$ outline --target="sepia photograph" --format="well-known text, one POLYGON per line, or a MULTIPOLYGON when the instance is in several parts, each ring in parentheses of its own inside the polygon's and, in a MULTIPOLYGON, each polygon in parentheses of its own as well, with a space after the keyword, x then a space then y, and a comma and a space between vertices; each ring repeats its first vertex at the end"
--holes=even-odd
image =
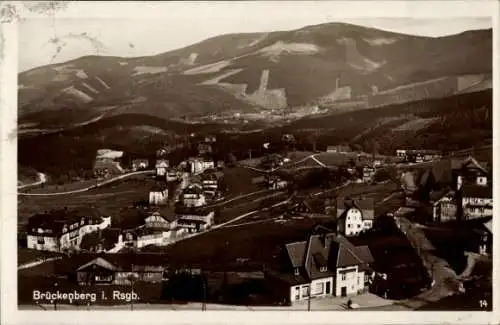
MULTIPOLYGON (((17 314, 32 313, 50 319, 54 311, 81 312, 82 319, 97 312, 175 312, 177 318, 191 311, 238 311, 236 318, 250 318, 262 311, 291 316, 295 312, 307 312, 303 322, 315 323, 315 312, 337 312, 344 317, 357 317, 361 311, 476 312, 487 318, 494 313, 493 219, 494 113, 498 33, 496 29, 498 5, 490 1, 455 2, 355 1, 350 4, 340 1, 162 2, 8 1, 0 4, 3 28, 13 28, 12 54, 12 81, 2 75, 2 86, 9 84, 15 107, 2 109, 2 135, 2 146, 14 147, 2 157, 2 179, 15 178, 17 189, 2 183, 2 218, 14 216, 1 234, 12 239, 13 249, 3 249, 1 261, 9 261, 9 278, 2 274, 2 305, 8 297, 17 314)), ((415 322, 419 314, 406 313, 406 322, 415 322)), ((124 325, 132 318, 119 316, 124 325)), ((65 317, 68 324, 77 318, 65 317)))

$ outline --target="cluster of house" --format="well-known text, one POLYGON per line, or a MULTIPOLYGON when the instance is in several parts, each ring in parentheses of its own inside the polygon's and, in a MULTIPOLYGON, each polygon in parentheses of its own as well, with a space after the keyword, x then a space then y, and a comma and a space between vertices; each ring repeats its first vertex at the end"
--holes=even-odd
POLYGON ((396 156, 402 159, 407 162, 420 163, 430 161, 438 160, 442 158, 442 152, 435 150, 419 150, 401 149, 397 149, 396 152, 396 156))
POLYGON ((439 170, 443 167, 438 164, 427 170, 420 179, 420 185, 429 191, 429 200, 432 206, 433 220, 437 222, 444 222, 452 220, 468 220, 484 218, 489 218, 493 216, 493 195, 491 178, 491 174, 486 167, 472 157, 470 157, 462 161, 458 160, 448 160, 452 172, 445 175, 439 170), (451 183, 449 178, 451 175, 451 183))
POLYGON ((280 270, 267 270, 266 276, 273 284, 275 288, 283 293, 289 302, 294 302, 318 297, 337 296, 345 297, 359 294, 367 291, 373 276, 371 265, 374 261, 368 246, 355 246, 341 234, 329 232, 312 234, 305 240, 286 244, 282 252, 285 262, 280 270))
MULTIPOLYGON (((374 261, 368 246, 355 246, 343 235, 330 231, 316 228, 304 240, 287 243, 282 246, 280 257, 284 260, 280 267, 259 269, 262 276, 274 291, 275 295, 290 303, 313 298, 333 296, 353 296, 367 291, 374 275, 371 265, 374 261)), ((145 253, 133 254, 121 253, 119 254, 108 254, 90 255, 85 258, 75 256, 80 262, 73 266, 77 281, 81 285, 95 285, 104 284, 127 285, 137 281, 149 283, 154 283, 168 280, 168 276, 172 271, 187 271, 191 274, 206 274, 211 266, 199 266, 191 265, 187 270, 185 266, 181 270, 180 266, 169 260, 163 255, 152 253, 145 253)))
POLYGON ((54 210, 49 212, 36 214, 30 218, 26 227, 27 231, 27 247, 32 249, 59 252, 71 251, 75 248, 80 246, 82 239, 85 235, 105 229, 111 225, 111 217, 100 215, 96 209, 90 208, 66 209, 54 210))

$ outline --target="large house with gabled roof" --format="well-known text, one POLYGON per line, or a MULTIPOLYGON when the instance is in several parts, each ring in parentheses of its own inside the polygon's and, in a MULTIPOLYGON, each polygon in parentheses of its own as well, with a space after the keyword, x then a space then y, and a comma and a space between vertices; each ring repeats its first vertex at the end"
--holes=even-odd
POLYGON ((355 246, 340 234, 330 233, 323 234, 312 234, 306 241, 293 242, 286 245, 283 250, 283 256, 285 260, 285 267, 279 271, 268 270, 266 274, 269 279, 277 284, 282 284, 281 288, 288 288, 286 295, 287 301, 294 302, 311 298, 333 296, 352 296, 366 291, 369 285, 371 269, 370 264, 374 261, 368 246, 355 246))
POLYGON ((62 252, 68 250, 78 250, 82 239, 86 234, 106 228, 111 225, 111 217, 101 215, 99 211, 91 207, 84 207, 76 209, 66 209, 54 210, 41 214, 37 214, 33 216, 28 220, 27 229, 27 247, 32 249, 49 251, 62 252))

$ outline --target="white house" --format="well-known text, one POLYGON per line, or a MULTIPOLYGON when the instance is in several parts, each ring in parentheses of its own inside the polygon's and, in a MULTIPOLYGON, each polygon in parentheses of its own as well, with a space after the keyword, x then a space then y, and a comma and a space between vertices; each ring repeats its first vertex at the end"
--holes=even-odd
POLYGON ((169 161, 164 159, 158 159, 156 162, 155 167, 155 171, 157 176, 165 176, 169 167, 169 161))
POLYGON ((364 231, 371 229, 373 225, 374 215, 374 204, 373 199, 369 198, 352 200, 343 198, 337 198, 337 217, 338 231, 346 236, 355 236, 364 231))
POLYGON ((431 203, 433 207, 433 220, 439 222, 444 222, 452 220, 456 220, 458 216, 458 207, 454 191, 447 191, 442 193, 436 192, 431 192, 431 203))
POLYGON ((493 207, 492 188, 488 186, 478 185, 463 185, 459 191, 461 198, 462 220, 467 220, 480 218, 493 217, 493 207))
POLYGON ((214 223, 215 212, 207 210, 201 209, 186 209, 182 211, 177 211, 177 228, 185 229, 189 232, 198 232, 203 231, 211 227, 214 223))
POLYGON ((169 182, 177 181, 179 178, 179 172, 173 169, 169 169, 166 173, 166 181, 169 182))
POLYGON ((111 224, 111 217, 106 217, 100 216, 96 210, 89 208, 83 208, 76 210, 65 210, 67 209, 52 211, 45 214, 37 214, 29 219, 27 227, 27 247, 32 249, 61 252, 71 249, 78 250, 83 237, 87 234, 98 230, 108 228, 111 224))
POLYGON ((368 246, 354 246, 342 235, 329 233, 312 235, 305 241, 291 243, 286 245, 284 251, 285 257, 290 263, 286 270, 277 272, 271 271, 266 274, 275 282, 286 285, 283 287, 288 289, 285 294, 287 299, 291 302, 329 296, 351 296, 368 291, 371 271, 369 265, 374 261, 368 246))
POLYGON ((166 186, 164 186, 157 184, 154 188, 150 190, 149 195, 149 204, 152 205, 163 205, 167 204, 168 198, 168 190, 166 186))
POLYGON ((199 184, 191 184, 187 186, 187 187, 183 192, 182 196, 182 200, 185 207, 200 207, 206 205, 206 198, 204 193, 203 192, 203 187, 199 184))
POLYGON ((194 174, 198 174, 203 172, 208 169, 214 169, 215 167, 215 162, 212 160, 201 158, 190 158, 188 162, 189 169, 190 173, 194 174))

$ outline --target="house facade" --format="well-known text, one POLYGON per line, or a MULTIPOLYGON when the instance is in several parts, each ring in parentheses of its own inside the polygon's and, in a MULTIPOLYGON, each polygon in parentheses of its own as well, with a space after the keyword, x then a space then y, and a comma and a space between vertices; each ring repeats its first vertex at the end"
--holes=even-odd
POLYGON ((271 281, 278 282, 285 284, 287 300, 292 303, 313 298, 332 296, 353 296, 368 290, 371 271, 369 264, 373 262, 373 258, 367 246, 354 246, 343 236, 332 233, 312 235, 305 241, 290 243, 286 245, 283 251, 285 262, 284 268, 279 271, 269 271, 267 275, 271 281))
POLYGON ((198 184, 194 183, 196 184, 191 184, 187 186, 187 187, 183 192, 182 197, 182 201, 184 206, 189 208, 194 207, 199 207, 203 206, 207 204, 206 198, 204 193, 202 185, 198 184))
POLYGON ((83 237, 89 233, 107 228, 111 225, 111 217, 101 217, 95 209, 80 209, 78 210, 57 210, 44 214, 37 214, 29 219, 27 227, 27 247, 32 249, 59 252, 63 252, 67 250, 78 250, 83 237))
POLYGON ((156 256, 148 256, 142 255, 138 257, 134 257, 123 254, 113 254, 113 256, 105 255, 97 257, 82 265, 76 269, 76 277, 79 285, 129 285, 133 282, 138 281, 152 283, 157 283, 163 281, 164 275, 166 269, 165 262, 156 256))
POLYGON ((177 211, 177 227, 185 230, 190 233, 204 231, 208 229, 213 226, 215 217, 215 212, 210 210, 200 209, 186 209, 182 211, 177 211))
POLYGON ((363 166, 362 167, 362 178, 363 182, 367 183, 371 183, 373 181, 375 174, 376 170, 375 167, 369 165, 365 165, 363 166))
POLYGON ((204 172, 205 170, 210 169, 214 169, 215 167, 215 163, 213 160, 202 158, 190 158, 188 162, 188 168, 190 173, 193 174, 199 174, 204 172))
POLYGON ((457 220, 458 216, 458 207, 456 198, 456 194, 452 191, 448 191, 431 200, 432 207, 433 211, 433 221, 438 222, 446 222, 452 220, 457 220))
POLYGON ((356 236, 362 232, 370 229, 373 227, 374 215, 374 204, 373 199, 368 198, 360 199, 355 199, 337 198, 337 226, 339 232, 346 236, 356 236))
POLYGON ((481 218, 492 217, 493 215, 493 207, 492 188, 488 186, 478 185, 463 185, 460 189, 459 193, 461 198, 461 216, 462 220, 468 220, 481 218))
POLYGON ((157 176, 161 177, 165 176, 169 167, 169 161, 164 159, 159 159, 156 161, 155 168, 155 172, 157 176))
POLYGON ((163 205, 167 204, 168 198, 168 190, 165 186, 165 188, 161 187, 159 187, 152 189, 149 193, 149 204, 152 205, 163 205))

